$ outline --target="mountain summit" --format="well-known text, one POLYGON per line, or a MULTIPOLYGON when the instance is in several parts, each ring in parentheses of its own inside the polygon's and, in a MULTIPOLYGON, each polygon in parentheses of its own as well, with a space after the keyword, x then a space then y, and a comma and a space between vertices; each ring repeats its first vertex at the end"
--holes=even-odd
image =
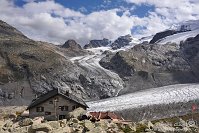
POLYGON ((67 41, 60 47, 74 50, 81 50, 82 49, 80 45, 74 40, 69 40, 67 41))
POLYGON ((175 24, 169 28, 169 29, 162 32, 157 33, 150 42, 151 43, 165 44, 168 43, 175 43, 180 44, 181 41, 185 41, 187 39, 191 37, 195 37, 199 32, 199 20, 190 20, 192 21, 187 21, 177 24, 175 24))

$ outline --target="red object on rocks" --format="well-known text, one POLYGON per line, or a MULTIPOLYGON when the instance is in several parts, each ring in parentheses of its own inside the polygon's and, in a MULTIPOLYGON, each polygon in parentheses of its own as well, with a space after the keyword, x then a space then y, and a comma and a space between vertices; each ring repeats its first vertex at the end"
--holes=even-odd
POLYGON ((196 104, 193 104, 192 107, 192 111, 194 112, 197 108, 196 104))

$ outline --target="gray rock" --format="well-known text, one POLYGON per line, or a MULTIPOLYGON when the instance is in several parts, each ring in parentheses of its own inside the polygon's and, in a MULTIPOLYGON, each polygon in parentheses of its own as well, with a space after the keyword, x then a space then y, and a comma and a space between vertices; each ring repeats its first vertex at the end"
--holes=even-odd
POLYGON ((95 125, 89 120, 85 120, 84 123, 84 125, 87 131, 90 131, 95 128, 95 125))
POLYGON ((72 127, 66 126, 62 128, 60 128, 56 130, 51 131, 51 133, 74 133, 74 131, 72 127))
POLYGON ((130 45, 130 43, 132 40, 131 35, 125 35, 127 36, 122 36, 120 37, 111 44, 112 49, 118 49, 122 47, 130 45))
POLYGON ((80 45, 74 40, 69 40, 64 43, 66 44, 64 44, 60 47, 69 49, 73 50, 77 50, 77 51, 82 49, 80 45))
POLYGON ((33 124, 33 120, 29 118, 26 118, 24 119, 20 121, 19 120, 19 124, 22 128, 24 126, 28 126, 33 124))
POLYGON ((82 109, 84 108, 78 107, 80 108, 76 108, 74 111, 70 112, 69 112, 68 116, 70 117, 68 118, 74 118, 81 119, 83 115, 86 115, 86 110, 82 109))
POLYGON ((87 43, 84 47, 84 49, 93 48, 102 47, 106 46, 112 42, 110 41, 109 40, 104 38, 105 39, 99 40, 91 40, 88 45, 87 43))
POLYGON ((127 51, 120 51, 113 55, 107 56, 102 59, 99 63, 105 68, 111 70, 119 74, 125 82, 125 88, 119 94, 131 93, 139 90, 158 87, 163 86, 174 84, 183 83, 194 83, 199 81, 198 72, 195 65, 190 65, 198 62, 196 59, 190 63, 190 60, 186 59, 182 53, 187 48, 184 46, 180 46, 176 44, 170 44, 160 45, 156 44, 142 45, 141 44, 135 46, 131 49, 127 51))
POLYGON ((47 133, 51 131, 52 129, 52 128, 49 124, 45 123, 43 123, 37 124, 35 123, 31 125, 28 130, 29 133, 34 133, 40 131, 46 132, 47 133))
POLYGON ((154 128, 153 126, 153 130, 156 132, 165 133, 174 133, 175 132, 175 128, 168 125, 164 123, 155 123, 154 128))
POLYGON ((60 128, 60 122, 58 121, 47 121, 49 122, 45 122, 53 128, 53 129, 57 129, 60 128))

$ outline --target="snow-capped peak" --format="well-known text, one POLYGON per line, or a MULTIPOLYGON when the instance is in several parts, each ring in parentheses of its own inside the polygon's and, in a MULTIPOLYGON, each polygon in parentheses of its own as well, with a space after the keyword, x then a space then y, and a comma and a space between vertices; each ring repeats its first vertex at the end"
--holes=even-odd
POLYGON ((140 42, 141 41, 137 38, 135 38, 131 36, 131 40, 130 44, 139 44, 140 42))
POLYGON ((182 23, 172 25, 169 29, 163 32, 161 32, 155 35, 156 39, 156 41, 155 42, 159 44, 173 43, 180 44, 181 41, 185 41, 187 39, 191 37, 194 37, 199 34, 199 20, 189 20, 191 21, 180 22, 182 23), (169 32, 171 33, 169 35, 168 31, 169 32), (174 31, 169 31, 171 30, 172 30, 174 31))
POLYGON ((199 29, 199 20, 191 20, 183 22, 182 22, 178 24, 175 24, 170 27, 170 30, 181 31, 191 31, 199 29))

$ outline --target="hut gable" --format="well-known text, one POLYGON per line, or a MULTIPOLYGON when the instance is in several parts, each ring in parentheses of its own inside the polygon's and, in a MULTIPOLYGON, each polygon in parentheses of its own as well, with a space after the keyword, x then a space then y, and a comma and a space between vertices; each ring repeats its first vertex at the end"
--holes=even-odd
POLYGON ((68 93, 68 91, 64 91, 59 89, 55 89, 53 90, 52 90, 48 92, 43 95, 42 95, 36 99, 34 99, 30 105, 29 105, 27 109, 33 108, 34 107, 43 102, 44 102, 53 97, 59 95, 66 99, 66 100, 70 100, 75 102, 81 105, 86 108, 88 108, 88 107, 85 102, 81 99, 73 95, 68 93))
POLYGON ((83 108, 84 109, 88 108, 88 107, 85 102, 81 99, 67 92, 62 90, 57 89, 55 90, 49 91, 49 92, 43 95, 42 95, 36 99, 34 99, 27 109, 29 110, 29 116, 32 118, 40 116, 44 116, 45 119, 50 120, 66 119, 68 113, 79 107, 83 108))

